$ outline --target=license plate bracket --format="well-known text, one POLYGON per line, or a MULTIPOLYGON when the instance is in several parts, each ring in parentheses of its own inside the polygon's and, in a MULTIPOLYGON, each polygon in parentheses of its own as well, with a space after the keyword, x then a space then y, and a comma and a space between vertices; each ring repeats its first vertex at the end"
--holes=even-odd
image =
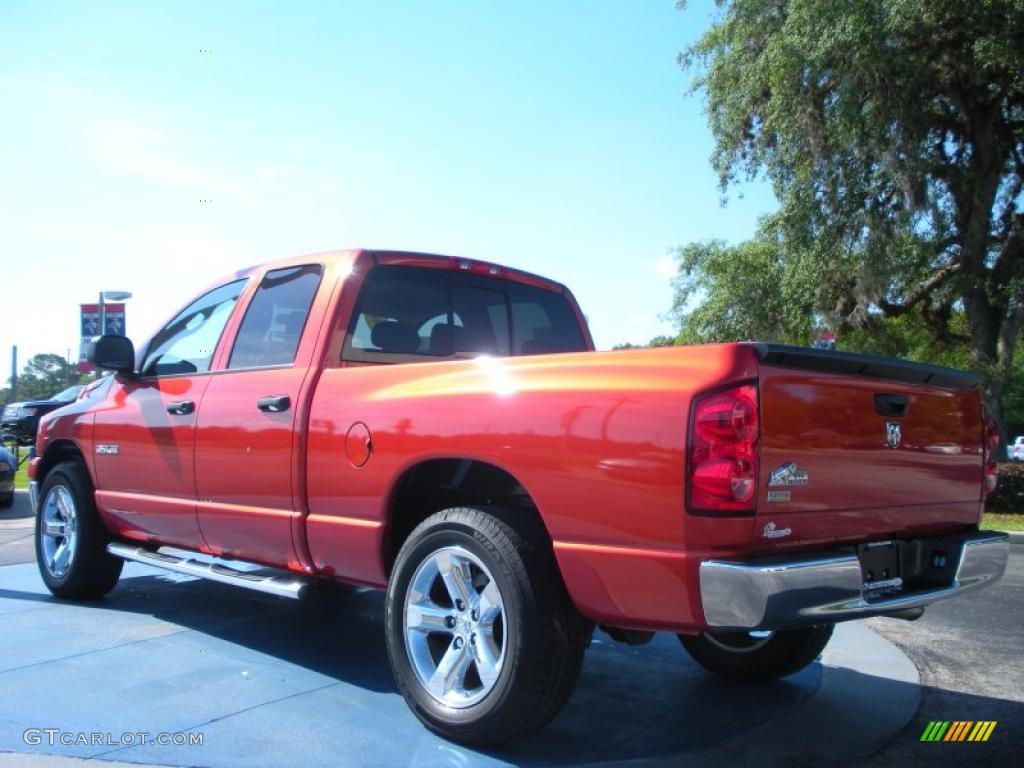
POLYGON ((899 542, 883 541, 858 545, 858 556, 861 567, 864 592, 869 595, 887 594, 902 591, 903 583, 899 542))

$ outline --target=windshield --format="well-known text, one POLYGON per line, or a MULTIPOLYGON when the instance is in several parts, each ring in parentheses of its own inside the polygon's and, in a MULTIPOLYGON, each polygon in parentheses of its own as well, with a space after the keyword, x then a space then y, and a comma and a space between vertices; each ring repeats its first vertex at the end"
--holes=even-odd
POLYGON ((67 388, 49 398, 51 401, 64 402, 76 399, 83 388, 81 385, 76 385, 67 388))

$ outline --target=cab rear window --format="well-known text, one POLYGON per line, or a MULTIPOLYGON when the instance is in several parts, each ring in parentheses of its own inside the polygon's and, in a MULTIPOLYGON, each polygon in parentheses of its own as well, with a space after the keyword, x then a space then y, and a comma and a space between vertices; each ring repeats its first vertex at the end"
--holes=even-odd
POLYGON ((508 356, 585 351, 586 343, 572 306, 561 294, 517 282, 418 267, 385 265, 374 267, 365 279, 346 338, 342 359, 366 362, 410 362, 430 360, 471 358, 481 355, 508 356))

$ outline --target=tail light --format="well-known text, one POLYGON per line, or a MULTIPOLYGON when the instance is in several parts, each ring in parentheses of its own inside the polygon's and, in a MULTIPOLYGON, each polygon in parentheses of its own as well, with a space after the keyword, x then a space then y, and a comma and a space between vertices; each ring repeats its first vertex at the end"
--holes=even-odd
POLYGON ((999 442, 999 435, 995 421, 990 417, 986 417, 984 425, 984 443, 983 450, 985 495, 995 490, 998 480, 998 466, 994 458, 999 442))
POLYGON ((727 390, 710 393, 697 399, 693 408, 690 429, 687 488, 689 511, 694 513, 725 514, 753 513, 757 491, 757 452, 759 432, 759 421, 756 385, 746 384, 727 390))

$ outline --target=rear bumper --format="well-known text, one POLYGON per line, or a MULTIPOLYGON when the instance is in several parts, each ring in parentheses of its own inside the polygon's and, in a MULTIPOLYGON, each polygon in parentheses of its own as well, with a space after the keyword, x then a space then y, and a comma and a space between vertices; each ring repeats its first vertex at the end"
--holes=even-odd
POLYGON ((39 483, 34 480, 29 482, 29 494, 31 507, 33 514, 37 513, 39 502, 39 483))
POLYGON ((759 562, 705 561, 700 566, 700 589, 706 625, 715 630, 779 629, 855 619, 920 607, 996 581, 1004 572, 1009 551, 1008 534, 980 532, 964 536, 954 579, 948 586, 892 596, 872 597, 865 594, 860 563, 855 552, 832 556, 796 557, 759 562))

